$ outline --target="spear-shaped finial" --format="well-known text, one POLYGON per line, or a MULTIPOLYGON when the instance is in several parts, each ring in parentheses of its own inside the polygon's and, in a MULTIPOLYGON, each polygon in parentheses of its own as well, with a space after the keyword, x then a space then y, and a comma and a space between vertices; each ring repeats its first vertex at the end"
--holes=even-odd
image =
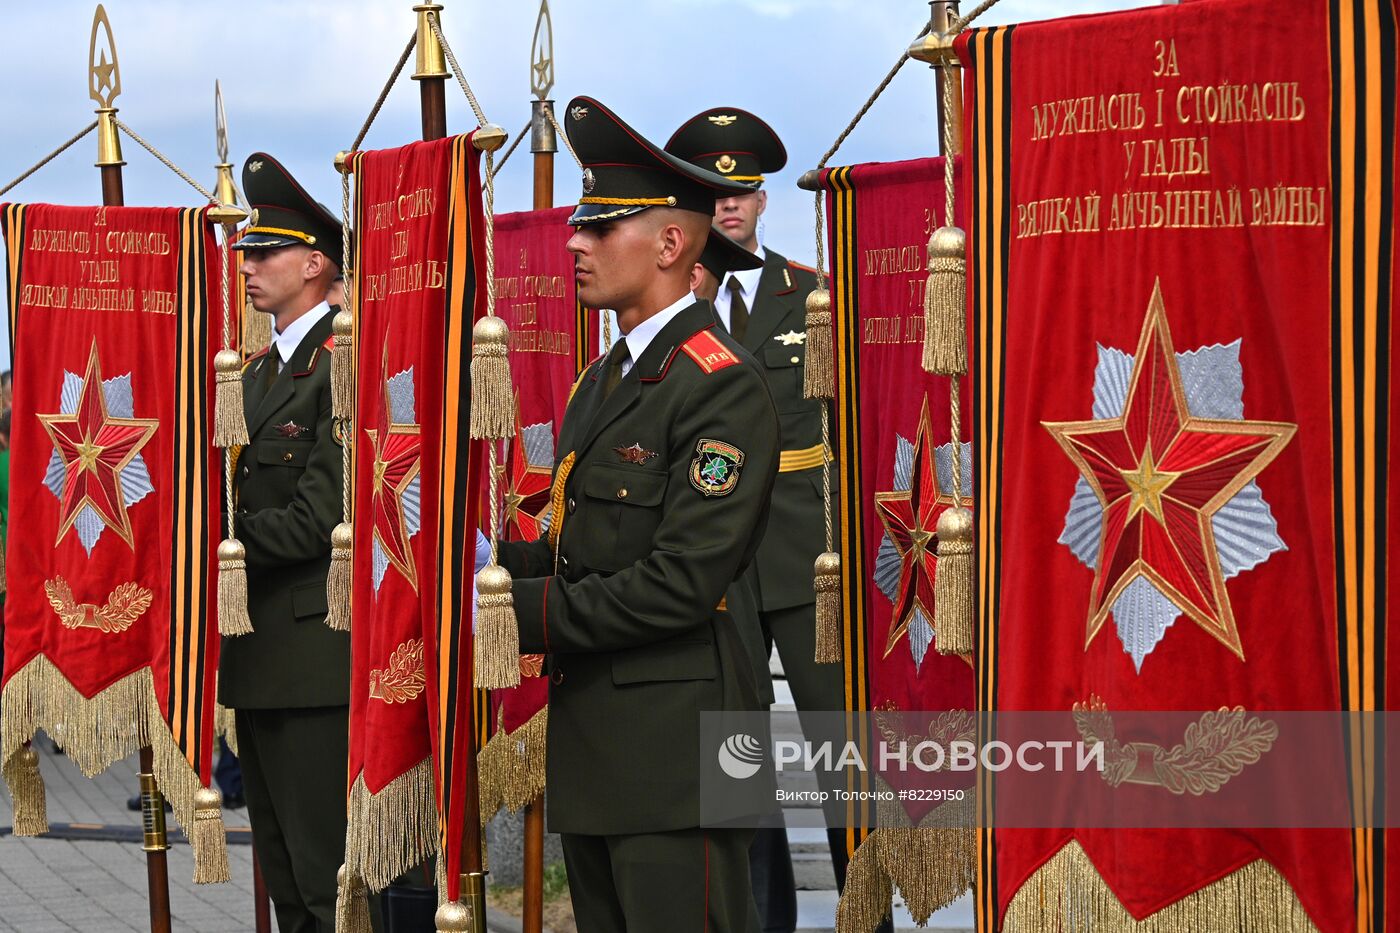
POLYGON ((536 178, 537 195, 541 186, 547 189, 548 197, 535 205, 537 209, 552 204, 552 154, 558 150, 553 113, 553 101, 548 98, 555 81, 553 28, 548 0, 542 0, 532 41, 531 60, 531 90, 535 97, 532 103, 531 134, 531 151, 537 155, 536 178), (539 161, 541 156, 548 156, 544 162, 539 161))
POLYGON ((218 158, 215 192, 216 206, 209 211, 210 219, 231 229, 246 218, 248 213, 238 206, 239 198, 233 177, 231 164, 229 160, 229 148, 226 116, 219 82, 216 78, 215 88, 216 149, 218 158))
POLYGON ((549 8, 548 0, 542 0, 532 42, 531 63, 531 89, 536 98, 542 101, 547 99, 555 80, 552 20, 549 8))
POLYGON ((98 167, 124 165, 115 117, 117 110, 112 104, 121 91, 121 74, 111 27, 103 4, 98 4, 94 16, 90 40, 89 90, 91 99, 97 103, 98 127, 98 167))

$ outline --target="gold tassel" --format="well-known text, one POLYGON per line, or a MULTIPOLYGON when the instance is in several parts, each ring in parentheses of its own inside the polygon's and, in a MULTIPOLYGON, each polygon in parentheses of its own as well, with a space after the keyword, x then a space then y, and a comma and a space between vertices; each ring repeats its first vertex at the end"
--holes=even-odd
POLYGON ((471 373, 470 435, 476 439, 498 439, 510 437, 514 429, 514 406, 508 357, 509 341, 508 327, 502 319, 492 314, 479 319, 473 327, 471 373))
POLYGON ((332 553, 327 579, 327 592, 328 614, 324 623, 334 631, 351 631, 351 592, 352 588, 351 563, 353 540, 353 525, 349 522, 340 522, 332 531, 332 553))
POLYGON ((214 446, 225 449, 240 445, 246 445, 249 440, 244 409, 242 385, 242 358, 237 350, 225 349, 216 352, 214 359, 215 379, 214 446))
POLYGON ((934 624, 935 643, 940 654, 971 655, 974 650, 973 612, 974 590, 973 557, 973 516, 968 508, 956 507, 941 512, 936 525, 938 541, 934 599, 935 603, 934 624))
POLYGON ((928 276, 925 293, 925 328, 923 350, 923 368, 929 373, 958 376, 967 373, 966 320, 966 236, 961 228, 945 226, 934 231, 927 244, 927 266, 928 276))
POLYGON ((834 663, 842 661, 841 602, 841 561, 839 553, 825 552, 816 557, 814 572, 816 630, 815 663, 834 663))
POLYGON ((244 354, 249 356, 267 348, 271 344, 272 318, 270 314, 258 311, 253 306, 251 301, 245 301, 244 313, 243 348, 244 354))
POLYGON ((4 778, 13 801, 13 834, 20 837, 40 835, 49 831, 46 808, 46 796, 37 753, 30 747, 22 747, 4 764, 4 778))
POLYGON ((334 418, 344 420, 353 419, 355 405, 354 390, 353 314, 347 310, 341 310, 333 317, 333 354, 331 375, 332 395, 332 414, 334 418))
POLYGON ((848 865, 845 887, 838 902, 835 924, 835 933, 869 933, 891 914, 892 887, 890 879, 884 874, 876 854, 874 838, 867 837, 856 850, 848 865))
POLYGON ((225 830, 221 814, 221 796, 218 791, 208 788, 200 788, 194 795, 194 815, 190 838, 194 860, 194 883, 199 884, 227 882, 230 878, 230 869, 226 845, 225 830))
POLYGON ((509 571, 497 564, 488 564, 476 577, 478 596, 476 610, 474 650, 474 686, 479 689, 499 689, 516 686, 520 683, 519 659, 520 649, 519 630, 513 604, 512 581, 509 571))
POLYGON ((819 288, 809 293, 806 299, 806 354, 803 390, 805 398, 834 398, 834 368, 833 323, 830 292, 824 288, 819 288))
POLYGON ((218 564, 217 616, 219 633, 224 636, 238 636, 251 634, 253 629, 248 611, 248 594, 246 570, 246 551, 241 542, 232 537, 220 542, 217 550, 218 564))
POLYGON ((434 920, 437 933, 469 933, 473 929, 471 913, 467 906, 459 901, 446 901, 437 908, 434 920))
POLYGON ((344 865, 337 871, 337 890, 335 924, 335 933, 372 933, 368 903, 368 890, 363 880, 344 865))

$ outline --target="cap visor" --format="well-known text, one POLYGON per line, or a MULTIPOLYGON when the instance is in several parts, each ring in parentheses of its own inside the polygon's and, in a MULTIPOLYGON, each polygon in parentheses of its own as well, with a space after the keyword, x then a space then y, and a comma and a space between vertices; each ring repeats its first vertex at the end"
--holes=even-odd
POLYGON ((230 245, 231 249, 237 250, 260 249, 267 249, 292 245, 308 245, 303 241, 296 238, 256 233, 246 235, 230 245))
POLYGON ((628 205, 624 206, 608 204, 579 204, 566 222, 573 227, 592 223, 603 222, 621 219, 635 214, 647 209, 651 205, 628 205))

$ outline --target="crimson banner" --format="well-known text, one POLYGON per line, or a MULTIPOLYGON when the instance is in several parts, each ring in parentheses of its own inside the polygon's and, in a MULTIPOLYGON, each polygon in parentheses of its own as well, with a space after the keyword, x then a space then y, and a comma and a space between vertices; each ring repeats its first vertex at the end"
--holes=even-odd
MULTIPOLYGON (((1061 711, 1068 735, 1107 748, 1111 792, 1132 807, 1214 793, 1273 747, 1268 710, 1374 710, 1386 707, 1387 595, 1392 423, 1390 325, 1396 57, 1394 12, 1389 2, 1295 3, 1224 0, 973 31, 958 41, 968 71, 971 225, 980 614, 979 700, 983 709, 1061 711), (1197 710, 1186 731, 1142 735, 1114 725, 1114 711, 1197 710)), ((1397 928, 1388 906, 1387 830, 999 829, 980 836, 978 929, 1217 929, 1284 929, 1343 933, 1397 928)), ((1352 754, 1358 807, 1376 795, 1377 747, 1366 735, 1350 735, 1348 748, 1316 748, 1319 760, 1352 754)), ((1009 805, 989 783, 991 813, 1009 805)))
POLYGON ((0 209, 6 245, 14 375, 3 707, 0 756, 16 799, 17 825, 43 785, 23 783, 23 744, 42 727, 89 776, 146 745, 153 747, 157 781, 192 837, 196 792, 209 781, 218 642, 213 594, 216 546, 221 537, 220 454, 212 445, 214 355, 220 347, 222 306, 216 303, 220 257, 203 209, 7 205, 0 209))
MULTIPOLYGON (((828 206, 836 351, 837 413, 834 435, 839 452, 840 551, 842 555, 845 680, 848 710, 873 713, 890 743, 966 739, 976 734, 972 659, 941 653, 933 631, 938 516, 956 503, 971 507, 972 469, 970 444, 953 444, 949 378, 927 375, 922 368, 927 240, 944 221, 944 161, 940 158, 829 169, 824 175, 828 206), (908 734, 915 712, 938 712, 936 720, 919 719, 917 734, 908 734)), ((841 911, 872 901, 866 888, 885 877, 899 888, 917 921, 966 892, 974 873, 970 792, 959 802, 937 804, 926 798, 895 802, 864 818, 848 813, 850 844, 858 843, 841 911), (877 825, 866 840, 860 827, 877 825)), ((861 772, 853 790, 902 789, 913 777, 892 770, 877 777, 861 772)))

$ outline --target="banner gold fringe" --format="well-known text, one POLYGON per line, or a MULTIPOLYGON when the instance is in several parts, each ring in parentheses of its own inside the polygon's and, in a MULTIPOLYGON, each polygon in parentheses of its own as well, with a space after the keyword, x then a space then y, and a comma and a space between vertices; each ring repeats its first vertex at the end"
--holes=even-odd
POLYGON ((834 362, 833 323, 830 291, 822 286, 808 294, 805 304, 806 313, 805 326, 807 351, 804 366, 804 398, 834 398, 834 362))
POLYGON ((215 735, 223 737, 231 752, 237 757, 238 749, 235 710, 216 703, 214 725, 215 735))
POLYGON ((1004 924, 1006 930, 1092 929, 1096 933, 1229 933, 1246 930, 1256 933, 1317 933, 1317 929, 1283 876, 1269 863, 1261 858, 1139 921, 1134 919, 1117 899, 1077 842, 1071 841, 1021 885, 1008 906, 1004 924))
MULTIPOLYGON (((153 752, 153 771, 163 795, 170 802, 178 824, 193 838, 195 797, 204 786, 171 735, 161 715, 150 668, 143 668, 121 679, 91 698, 84 698, 48 658, 40 654, 10 676, 0 697, 0 761, 8 762, 22 750, 38 729, 43 728, 88 779, 149 744, 153 752)), ((218 859, 216 851, 206 849, 206 858, 218 859)), ((223 834, 219 833, 219 845, 224 845, 223 834)), ((4 768, 7 780, 10 768, 4 768)))
POLYGON ((343 863, 337 873, 337 891, 335 917, 335 933, 372 933, 368 902, 367 884, 343 863))
POLYGON ((816 629, 814 659, 816 663, 836 663, 842 661, 841 602, 841 559, 838 553, 827 551, 817 556, 814 567, 815 619, 816 629))
POLYGON ((890 878, 884 873, 876 853, 876 846, 872 837, 867 837, 856 850, 848 864, 845 888, 838 902, 835 923, 835 933, 870 933, 885 919, 890 916, 893 892, 890 878))
POLYGON ((966 318, 966 235, 959 227, 945 226, 934 231, 927 244, 927 278, 924 301, 925 327, 923 350, 923 368, 929 373, 958 376, 967 373, 966 318))
POLYGON ((218 630, 221 636, 239 636, 253 633, 253 629, 248 610, 248 597, 246 567, 246 552, 244 547, 235 537, 222 540, 218 546, 217 609, 218 630))
POLYGON ((348 817, 345 852, 346 865, 371 891, 380 891, 405 872, 424 861, 438 850, 439 841, 437 807, 431 759, 427 759, 397 777, 377 793, 370 793, 362 771, 352 783, 348 801, 348 817))
POLYGON ((230 869, 225 840, 225 830, 221 814, 222 798, 218 791, 207 788, 200 788, 195 795, 194 820, 190 835, 194 859, 194 883, 219 883, 229 881, 230 869))
POLYGON ((269 347, 271 342, 272 324, 272 318, 270 314, 258 311, 252 306, 251 302, 245 302, 243 321, 243 334, 242 345, 245 358, 269 347))
POLYGON ((505 322, 491 313, 477 321, 473 328, 471 370, 470 436, 475 439, 501 439, 511 437, 514 430, 514 401, 509 362, 509 330, 505 322))
POLYGON ((938 539, 934 602, 934 642, 940 654, 972 655, 974 649, 974 621, 973 517, 970 509, 955 507, 946 510, 939 515, 936 526, 938 539))
POLYGON ((334 631, 351 631, 351 611, 352 579, 351 574, 353 535, 353 526, 348 520, 336 525, 332 532, 332 549, 327 581, 327 595, 328 613, 324 623, 334 631))
POLYGON ((520 683, 519 659, 520 645, 518 622, 513 605, 512 582, 509 571, 497 564, 487 564, 477 575, 476 634, 473 645, 474 663, 474 686, 485 689, 499 689, 516 686, 520 683))
POLYGON ((46 807, 46 796, 37 754, 31 747, 23 747, 12 756, 5 760, 3 767, 3 776, 11 794, 13 806, 13 834, 18 837, 38 836, 49 831, 46 807))
MULTIPOLYGON (((916 923, 923 926, 934 912, 950 904, 971 889, 975 879, 976 853, 973 800, 970 796, 964 800, 945 803, 926 814, 917 827, 910 826, 907 815, 897 797, 877 804, 877 827, 866 840, 874 842, 876 854, 882 869, 899 891, 916 923)), ((890 789, 881 782, 881 790, 890 789)))
POLYGON ((501 807, 515 813, 544 793, 548 710, 545 706, 514 732, 507 733, 499 727, 499 712, 497 731, 478 754, 479 810, 481 823, 484 827, 501 807))

